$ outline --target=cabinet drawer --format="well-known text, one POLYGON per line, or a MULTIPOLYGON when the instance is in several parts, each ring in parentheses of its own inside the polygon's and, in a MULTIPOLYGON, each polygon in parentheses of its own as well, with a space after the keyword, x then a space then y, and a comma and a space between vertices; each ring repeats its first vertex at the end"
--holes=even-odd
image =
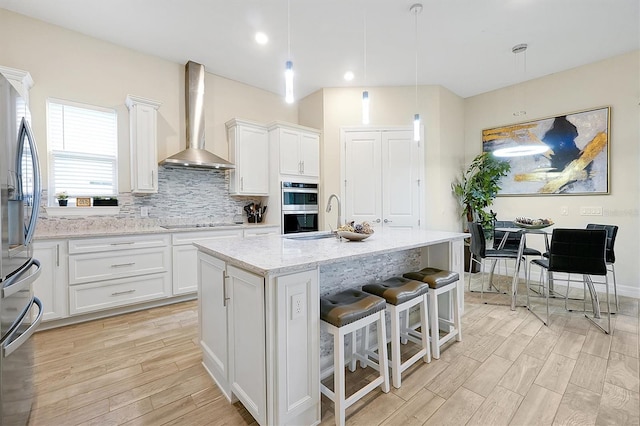
POLYGON ((132 304, 140 303, 151 300, 168 297, 170 287, 170 277, 168 273, 161 273, 142 277, 126 278, 95 283, 73 286, 69 288, 70 310, 71 315, 80 314, 132 304))
POLYGON ((172 234, 172 245, 183 245, 206 240, 213 240, 221 238, 227 238, 240 237, 243 235, 243 231, 240 227, 236 229, 230 229, 211 231, 207 231, 185 232, 172 234))
POLYGON ((69 243, 69 254, 78 254, 120 250, 125 250, 143 248, 160 247, 164 247, 168 246, 170 240, 168 234, 154 234, 152 235, 139 235, 125 236, 70 240, 69 243))
POLYGON ((71 285, 111 279, 129 277, 169 271, 171 260, 169 247, 161 248, 155 248, 98 253, 69 256, 69 284, 71 285))
POLYGON ((280 225, 275 226, 251 228, 244 228, 244 237, 248 237, 264 235, 271 235, 280 234, 280 225))

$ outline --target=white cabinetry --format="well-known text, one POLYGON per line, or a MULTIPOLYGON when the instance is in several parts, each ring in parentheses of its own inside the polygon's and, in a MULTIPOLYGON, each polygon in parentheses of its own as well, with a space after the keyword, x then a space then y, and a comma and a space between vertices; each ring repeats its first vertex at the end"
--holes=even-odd
POLYGON ((177 233, 172 235, 173 285, 173 295, 197 292, 197 249, 192 243, 197 242, 201 243, 223 238, 240 237, 242 234, 242 229, 177 233))
POLYGON ((42 302, 44 311, 43 316, 43 321, 67 318, 68 304, 67 285, 68 281, 67 266, 67 244, 66 240, 54 240, 52 241, 36 241, 33 246, 34 248, 34 257, 40 261, 41 265, 41 272, 40 276, 34 283, 34 293, 42 302))
POLYGON ((160 103, 149 99, 128 95, 126 99, 126 104, 129 109, 130 123, 130 139, 131 193, 158 193, 157 139, 157 113, 160 103))
POLYGON ((229 191, 231 195, 269 195, 269 138, 267 128, 259 124, 243 120, 233 119, 226 123, 229 147, 229 161, 237 166, 230 171, 229 191))
POLYGON ((281 123, 274 123, 269 128, 270 144, 276 155, 272 155, 272 158, 277 158, 279 165, 279 171, 281 175, 302 176, 314 178, 318 178, 320 170, 319 137, 319 131, 306 127, 281 123))
POLYGON ((74 240, 69 240, 69 310, 71 315, 81 314, 168 297, 171 293, 171 256, 169 236, 164 234, 158 235, 143 235, 74 240))
POLYGON ((252 228, 244 228, 244 238, 266 235, 271 235, 280 234, 280 225, 276 225, 272 226, 263 226, 252 228))
POLYGON ((255 275, 226 264, 220 260, 200 252, 198 256, 199 291, 200 339, 203 350, 203 362, 229 401, 239 399, 260 425, 266 424, 266 359, 264 297, 264 278, 255 275))
POLYGON ((203 363, 229 401, 240 400, 259 424, 314 424, 320 421, 319 370, 318 360, 319 346, 319 298, 317 269, 286 275, 266 278, 238 268, 205 253, 198 251, 199 333, 203 354, 203 363), (271 389, 271 396, 267 398, 267 389, 271 389), (267 328, 266 323, 274 325, 267 328))
POLYGON ((373 131, 346 131, 344 137, 344 199, 345 217, 358 222, 368 221, 375 227, 416 229, 420 227, 422 164, 421 160, 423 151, 419 143, 413 140, 412 130, 373 131))

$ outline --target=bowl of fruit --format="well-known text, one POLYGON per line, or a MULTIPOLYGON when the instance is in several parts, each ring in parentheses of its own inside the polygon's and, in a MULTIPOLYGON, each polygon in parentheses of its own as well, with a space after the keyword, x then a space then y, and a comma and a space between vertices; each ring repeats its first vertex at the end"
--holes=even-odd
POLYGON ((345 239, 349 241, 360 241, 364 240, 373 234, 374 232, 369 223, 365 221, 361 224, 357 224, 353 221, 341 226, 337 229, 337 233, 340 237, 345 239))
POLYGON ((554 224, 554 222, 548 218, 542 219, 533 219, 526 217, 516 217, 514 222, 516 226, 523 228, 530 229, 540 229, 548 227, 554 224))

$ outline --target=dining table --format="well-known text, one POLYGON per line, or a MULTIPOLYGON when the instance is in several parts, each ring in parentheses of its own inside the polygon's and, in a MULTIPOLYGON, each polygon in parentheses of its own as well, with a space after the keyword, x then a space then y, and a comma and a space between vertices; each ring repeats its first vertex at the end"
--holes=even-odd
MULTIPOLYGON (((511 233, 516 233, 521 235, 520 241, 517 254, 517 260, 512 280, 511 295, 511 310, 515 310, 517 302, 517 291, 519 279, 521 261, 524 259, 524 250, 526 246, 526 239, 527 235, 532 234, 544 236, 545 249, 548 253, 549 249, 549 236, 551 232, 546 225, 546 227, 499 227, 495 229, 498 231, 505 232, 497 248, 502 249, 511 233)), ((489 277, 489 282, 492 282, 495 266, 498 260, 492 261, 489 277)), ((525 278, 528 282, 528 269, 525 269, 525 278)), ((551 282, 550 284, 550 290, 553 291, 551 282)))

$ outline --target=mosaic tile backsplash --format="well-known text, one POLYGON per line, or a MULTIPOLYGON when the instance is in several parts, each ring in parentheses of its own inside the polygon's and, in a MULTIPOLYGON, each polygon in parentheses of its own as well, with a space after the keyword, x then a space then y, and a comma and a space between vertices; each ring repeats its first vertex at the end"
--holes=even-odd
MULTIPOLYGON (((133 194, 129 192, 121 192, 118 196, 120 211, 118 215, 112 216, 66 217, 50 217, 47 213, 47 191, 44 189, 37 231, 45 232, 56 229, 129 228, 141 228, 173 223, 231 222, 239 209, 252 202, 263 201, 256 197, 229 196, 229 177, 225 171, 170 168, 159 166, 158 175, 158 194, 133 194), (149 218, 140 217, 140 208, 144 206, 149 207, 149 218)), ((246 223, 246 216, 243 212, 243 218, 246 223)))

